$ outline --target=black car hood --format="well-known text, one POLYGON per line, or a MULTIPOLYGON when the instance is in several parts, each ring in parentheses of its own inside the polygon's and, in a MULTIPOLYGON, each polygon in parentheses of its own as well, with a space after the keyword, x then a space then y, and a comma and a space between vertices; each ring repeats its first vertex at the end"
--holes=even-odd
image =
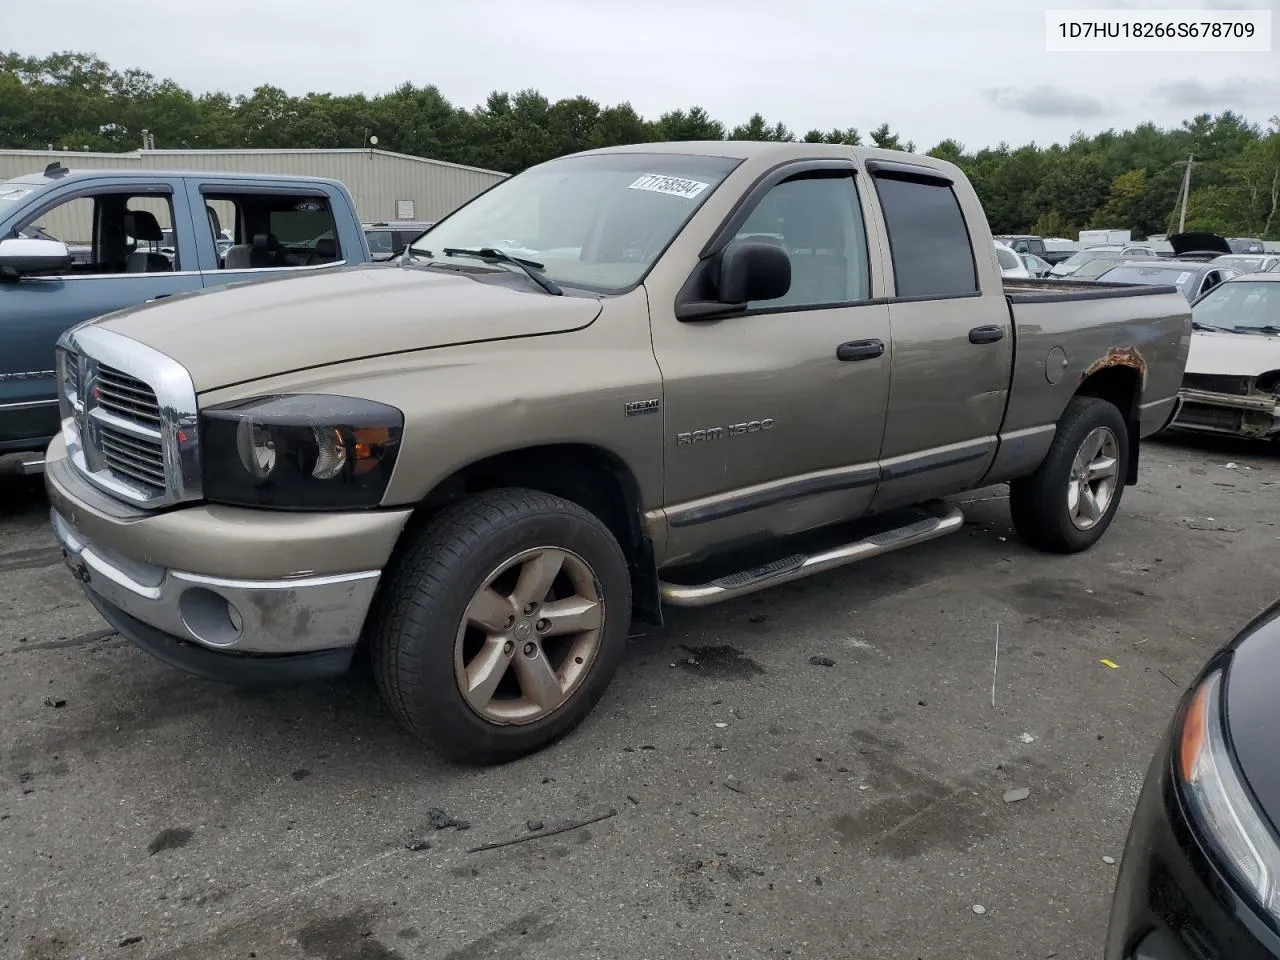
POLYGON ((1223 254, 1228 254, 1233 252, 1224 237, 1209 232, 1191 231, 1168 236, 1167 240, 1172 247, 1175 256, 1191 253, 1204 253, 1211 252, 1223 254))
POLYGON ((1280 698, 1276 695, 1280 676, 1280 603, 1276 603, 1243 629, 1232 645, 1234 649, 1227 678, 1226 695, 1227 727, 1239 768, 1274 828, 1280 826, 1280 756, 1275 748, 1280 741, 1280 698))

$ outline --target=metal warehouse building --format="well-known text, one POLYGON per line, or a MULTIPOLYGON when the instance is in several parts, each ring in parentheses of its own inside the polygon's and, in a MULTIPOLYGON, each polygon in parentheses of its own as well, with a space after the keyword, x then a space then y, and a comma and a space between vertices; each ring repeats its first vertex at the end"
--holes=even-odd
POLYGON ((0 150, 0 181, 41 171, 55 159, 68 168, 186 170, 284 174, 330 178, 342 181, 353 194, 360 217, 366 221, 409 219, 435 221, 508 175, 499 172, 381 150, 351 149, 262 150, 140 150, 127 153, 105 153, 66 151, 0 150))

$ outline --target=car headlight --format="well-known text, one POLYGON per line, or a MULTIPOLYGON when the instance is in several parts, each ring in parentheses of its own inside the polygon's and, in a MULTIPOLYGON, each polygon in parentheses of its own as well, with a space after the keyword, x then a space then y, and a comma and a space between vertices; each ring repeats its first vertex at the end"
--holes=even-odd
POLYGON ((201 450, 204 498, 222 504, 301 510, 369 508, 379 505, 390 479, 403 431, 403 415, 393 407, 371 401, 331 395, 286 395, 265 397, 206 409, 201 414, 201 450))
POLYGON ((1177 770, 1182 792, 1197 826, 1218 860, 1240 887, 1273 917, 1280 919, 1280 850, 1267 824, 1263 821, 1237 772, 1229 750, 1224 730, 1222 696, 1223 670, 1219 668, 1207 677, 1193 695, 1184 715, 1178 745, 1177 770))

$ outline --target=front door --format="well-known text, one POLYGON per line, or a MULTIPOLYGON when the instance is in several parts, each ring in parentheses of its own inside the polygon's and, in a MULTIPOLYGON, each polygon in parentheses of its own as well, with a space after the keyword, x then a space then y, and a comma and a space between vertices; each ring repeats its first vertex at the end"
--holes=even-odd
POLYGON ((0 452, 42 449, 59 428, 54 371, 54 347, 61 333, 80 322, 121 309, 202 287, 201 275, 195 266, 190 228, 176 212, 171 186, 133 181, 112 186, 95 186, 53 199, 18 224, 19 231, 40 227, 43 235, 68 243, 76 262, 54 275, 27 276, 15 282, 0 283, 0 452), (167 239, 175 244, 169 253, 160 253, 167 239))
POLYGON ((665 433, 664 449, 668 563, 694 558, 712 548, 805 530, 864 514, 877 488, 877 464, 889 387, 889 311, 885 303, 871 303, 871 260, 860 198, 851 165, 815 170, 811 164, 805 172, 782 180, 766 192, 735 234, 781 244, 792 259, 791 291, 777 300, 751 303, 745 314, 715 321, 676 322, 670 310, 653 304, 653 348, 663 376, 665 433))

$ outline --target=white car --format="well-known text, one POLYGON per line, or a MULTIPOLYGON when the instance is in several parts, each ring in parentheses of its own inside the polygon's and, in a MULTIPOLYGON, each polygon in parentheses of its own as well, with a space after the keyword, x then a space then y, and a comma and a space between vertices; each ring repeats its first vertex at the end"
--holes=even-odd
POLYGON ((1008 245, 995 241, 994 246, 1002 274, 1005 278, 1028 279, 1032 277, 1031 273, 1023 263, 1018 254, 1008 245))
POLYGON ((1280 438, 1280 273, 1241 275, 1223 282, 1198 299, 1192 307, 1193 331, 1181 392, 1182 405, 1172 426, 1184 430, 1259 438, 1280 438))
POLYGON ((1233 253, 1216 257, 1212 262, 1221 265, 1230 267, 1242 273, 1261 273, 1270 272, 1280 267, 1280 254, 1237 254, 1233 253))

